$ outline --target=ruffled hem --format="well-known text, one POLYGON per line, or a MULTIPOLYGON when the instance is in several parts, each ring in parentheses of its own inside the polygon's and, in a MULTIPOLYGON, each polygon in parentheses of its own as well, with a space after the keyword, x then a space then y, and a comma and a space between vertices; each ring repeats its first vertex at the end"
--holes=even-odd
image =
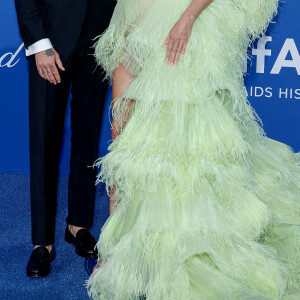
MULTIPOLYGON (((143 227, 139 227, 138 231, 134 230, 122 234, 120 241, 115 237, 119 234, 117 227, 107 224, 98 244, 103 262, 103 268, 96 273, 87 283, 89 294, 93 299, 115 299, 130 300, 139 299, 143 296, 150 300, 180 300, 185 299, 194 300, 203 299, 207 300, 220 299, 297 299, 299 286, 300 246, 300 228, 296 226, 279 223, 269 228, 269 233, 254 241, 246 240, 232 234, 186 230, 151 231, 143 227), (287 259, 290 255, 294 259, 287 259)), ((116 214, 111 217, 122 229, 122 224, 116 222, 116 214)))

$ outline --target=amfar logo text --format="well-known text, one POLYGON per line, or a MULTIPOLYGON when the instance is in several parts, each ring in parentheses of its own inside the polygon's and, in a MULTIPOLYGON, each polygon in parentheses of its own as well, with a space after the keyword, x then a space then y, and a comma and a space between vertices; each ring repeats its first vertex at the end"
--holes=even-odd
MULTIPOLYGON (((283 68, 287 68, 296 70, 297 74, 300 75, 300 57, 299 52, 295 43, 294 39, 287 38, 285 41, 276 59, 274 64, 271 69, 270 74, 279 74, 283 68)), ((251 97, 265 99, 286 99, 300 99, 300 88, 282 87, 276 85, 276 87, 268 86, 251 86, 247 85, 245 88, 248 96, 251 97)), ((265 74, 266 56, 272 56, 272 49, 266 49, 269 42, 272 42, 272 37, 268 36, 264 36, 258 40, 256 49, 252 49, 252 55, 256 57, 256 73, 265 74)), ((247 71, 247 64, 245 64, 245 71, 247 71)))
MULTIPOLYGON (((295 68, 299 76, 300 74, 300 57, 299 52, 295 43, 294 39, 287 38, 280 52, 270 73, 273 74, 279 74, 282 68, 295 68), (291 59, 287 59, 289 53, 291 55, 291 59)), ((265 73, 265 56, 272 56, 272 49, 266 49, 267 42, 272 42, 272 36, 264 36, 258 40, 257 47, 256 49, 252 49, 252 55, 257 57, 256 62, 256 73, 265 73)))

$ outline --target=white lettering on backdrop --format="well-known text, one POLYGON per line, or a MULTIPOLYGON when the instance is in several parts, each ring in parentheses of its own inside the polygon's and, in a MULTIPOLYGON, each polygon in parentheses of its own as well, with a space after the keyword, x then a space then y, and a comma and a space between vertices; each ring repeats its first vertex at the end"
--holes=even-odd
POLYGON ((300 55, 294 40, 292 39, 286 39, 286 40, 275 63, 271 72, 271 74, 279 74, 280 72, 283 67, 291 68, 295 68, 297 71, 298 75, 300 75, 300 55), (290 52, 292 60, 288 60, 287 57, 290 52))
POLYGON ((252 55, 257 56, 256 63, 256 73, 264 73, 265 71, 265 57, 267 56, 271 56, 272 52, 270 49, 266 49, 266 45, 267 43, 272 41, 272 37, 268 36, 264 36, 259 39, 257 45, 257 49, 252 49, 252 55))
MULTIPOLYGON (((271 66, 270 75, 276 75, 280 74, 283 68, 287 68, 293 72, 292 77, 296 73, 292 70, 295 70, 299 76, 300 74, 300 55, 296 45, 295 40, 291 38, 286 38, 281 48, 273 66, 271 66)), ((245 88, 248 96, 250 97, 263 99, 268 100, 268 99, 295 100, 300 100, 300 89, 296 87, 290 88, 292 87, 264 86, 246 86, 245 88)), ((271 57, 274 53, 274 49, 271 49, 272 47, 267 48, 268 44, 273 41, 272 36, 263 36, 258 40, 256 49, 252 49, 252 55, 256 57, 256 73, 261 74, 266 74, 265 66, 266 68, 266 57, 271 57)))
MULTIPOLYGON (((274 65, 270 73, 271 74, 280 74, 282 68, 292 68, 296 69, 298 75, 300 75, 300 55, 294 40, 295 39, 287 38, 284 43, 274 65), (292 59, 286 59, 290 53, 292 59)), ((265 74, 265 56, 272 56, 272 49, 266 49, 266 45, 268 42, 272 42, 272 37, 268 36, 264 36, 258 40, 257 47, 256 49, 252 49, 252 55, 257 56, 256 63, 256 73, 260 73, 265 74)))
POLYGON ((17 49, 15 53, 9 52, 6 53, 1 56, 0 57, 0 67, 6 67, 11 68, 13 67, 19 62, 20 58, 17 59, 17 57, 21 50, 23 49, 24 45, 25 44, 21 44, 19 48, 17 49))

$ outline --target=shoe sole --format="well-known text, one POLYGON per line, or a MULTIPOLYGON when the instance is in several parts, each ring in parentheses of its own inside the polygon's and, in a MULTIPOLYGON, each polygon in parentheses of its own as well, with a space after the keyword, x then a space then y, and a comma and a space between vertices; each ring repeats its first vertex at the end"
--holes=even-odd
POLYGON ((47 272, 42 274, 38 273, 27 273, 27 277, 32 278, 43 278, 49 275, 51 271, 50 270, 47 272))
POLYGON ((80 257, 87 258, 97 258, 98 256, 98 254, 87 254, 78 250, 75 248, 75 250, 76 254, 80 256, 80 257))

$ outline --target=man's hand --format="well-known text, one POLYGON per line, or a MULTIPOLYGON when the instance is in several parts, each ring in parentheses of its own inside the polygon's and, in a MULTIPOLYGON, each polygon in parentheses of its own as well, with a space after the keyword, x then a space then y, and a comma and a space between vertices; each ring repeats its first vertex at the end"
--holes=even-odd
POLYGON ((38 72, 43 79, 47 80, 55 85, 61 82, 61 80, 57 67, 61 70, 63 71, 65 70, 62 63, 59 54, 54 50, 56 49, 52 48, 35 54, 36 64, 38 71, 38 72))

